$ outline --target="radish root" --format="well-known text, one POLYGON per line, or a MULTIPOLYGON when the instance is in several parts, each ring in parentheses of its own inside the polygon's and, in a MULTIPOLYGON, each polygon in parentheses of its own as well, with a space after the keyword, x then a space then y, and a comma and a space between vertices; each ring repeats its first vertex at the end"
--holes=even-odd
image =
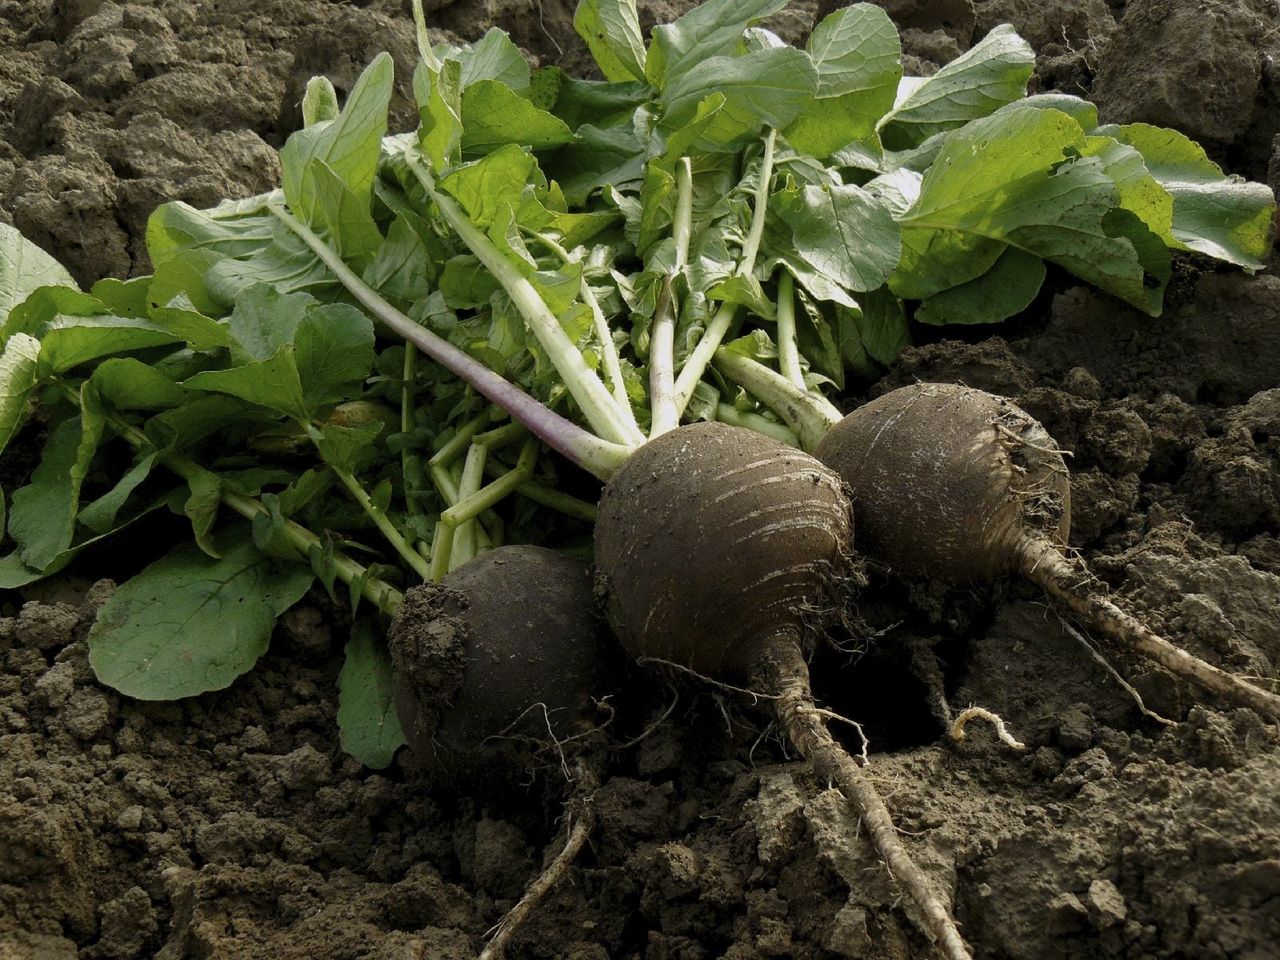
POLYGON ((565 843, 554 859, 528 887, 520 900, 493 929, 494 933, 477 960, 501 960, 510 941, 522 923, 537 906, 543 898, 566 874, 589 837, 595 824, 593 801, 598 778, 588 764, 580 761, 575 766, 576 777, 574 794, 567 804, 567 824, 569 828, 565 843))
POLYGON ((950 728, 950 736, 953 741, 963 741, 966 737, 964 727, 970 720, 977 719, 985 720, 993 725, 997 736, 1001 741, 1012 749, 1021 751, 1026 749, 1026 745, 1017 739, 1009 732, 1003 719, 996 713, 980 706, 970 706, 961 712, 955 719, 950 728))
POLYGON ((754 664, 753 686, 777 693, 774 707, 779 721, 792 745, 808 760, 819 778, 833 782, 856 810, 868 830, 875 849, 899 883, 905 888, 923 916, 925 932, 940 945, 947 960, 973 960, 949 911, 923 870, 914 862, 900 840, 885 803, 850 755, 832 738, 810 693, 807 665, 797 643, 788 640, 767 645, 754 664))
POLYGON ((1075 586, 1084 572, 1064 556, 1056 546, 1039 538, 1031 538, 1023 541, 1020 550, 1021 573, 1100 631, 1174 674, 1230 701, 1248 706, 1274 718, 1280 718, 1280 696, 1270 693, 1196 657, 1155 633, 1094 589, 1084 594, 1075 586))

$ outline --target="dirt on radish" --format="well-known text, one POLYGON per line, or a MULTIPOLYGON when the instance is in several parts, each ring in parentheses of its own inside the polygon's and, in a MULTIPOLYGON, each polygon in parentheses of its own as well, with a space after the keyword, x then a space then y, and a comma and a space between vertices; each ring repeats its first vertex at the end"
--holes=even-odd
MULTIPOLYGON (((287 616, 262 666, 225 691, 169 705, 130 702, 93 682, 83 637, 110 588, 79 577, 0 597, 0 958, 243 957, 468 958, 558 844, 562 798, 517 786, 469 799, 424 790, 403 762, 380 775, 341 754, 334 720, 344 612, 318 597, 287 616)), ((1280 938, 1280 747, 1255 713, 1199 707, 1191 689, 1103 643, 1099 649, 1154 714, 1185 719, 1168 727, 1149 717, 1033 586, 1009 582, 975 594, 902 585, 873 569, 857 611, 875 636, 861 658, 836 647, 820 650, 812 675, 821 703, 862 723, 872 743, 870 773, 914 857, 951 896, 966 939, 984 957, 1265 957, 1280 938), (945 744, 937 705, 911 651, 936 650, 948 703, 996 710, 1029 749, 1012 753, 977 723, 961 745, 945 744)), ((883 380, 848 398, 856 403, 916 380, 955 381, 1010 396, 1072 453, 1072 543, 1116 595, 1174 642, 1242 674, 1272 674, 1280 658, 1280 280, 1204 272, 1187 260, 1170 289, 1165 317, 1153 322, 1058 275, 1025 319, 940 342, 927 328, 883 380)), ((137 3, 0 0, 0 218, 15 223, 85 280, 143 271, 141 227, 155 202, 181 197, 197 204, 262 190, 279 175, 270 151, 295 124, 303 82, 325 71, 342 92, 374 53, 387 48, 406 66, 412 55, 412 24, 399 0, 356 5, 302 0, 137 3)), ((638 685, 620 709, 621 740, 652 732, 618 755, 596 795, 597 831, 569 875, 522 928, 508 955, 518 958, 924 958, 932 955, 843 800, 794 762, 740 698, 638 685)), ((964 49, 993 24, 1010 19, 1037 45, 1039 87, 1098 96, 1107 120, 1169 123, 1209 138, 1212 156, 1234 172, 1264 181, 1280 114, 1277 15, 1259 0, 1172 5, 1162 0, 1075 0, 1049 6, 1012 0, 886 0, 918 73, 964 49), (1230 73, 1206 100, 1202 70, 1230 73)), ((494 17, 543 61, 583 62, 566 25, 570 4, 459 2, 434 13, 440 24, 475 38, 494 17)), ((16 447, 0 467, 4 487, 31 464, 16 447)), ((119 556, 90 556, 88 577, 116 574, 119 556)), ((796 4, 781 28, 794 34, 814 4, 796 4)), ((857 733, 837 732, 857 752, 857 733)))

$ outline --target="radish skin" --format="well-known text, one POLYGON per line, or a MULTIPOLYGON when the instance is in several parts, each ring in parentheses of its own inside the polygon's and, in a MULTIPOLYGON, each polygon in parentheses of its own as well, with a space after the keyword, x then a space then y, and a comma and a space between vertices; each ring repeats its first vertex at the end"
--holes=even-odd
POLYGON ((852 412, 832 428, 817 447, 816 455, 847 482, 859 520, 859 545, 867 556, 881 561, 900 577, 941 579, 952 583, 987 582, 1014 573, 1027 577, 1101 631, 1181 677, 1225 699, 1280 718, 1280 698, 1194 656, 1154 633, 1098 591, 1084 586, 1091 578, 1081 562, 1063 555, 1072 519, 1068 470, 1051 437, 1035 419, 1008 400, 959 384, 915 384, 894 390, 852 412))
POLYGON ((876 849, 919 908, 927 935, 938 942, 948 960, 972 960, 949 910, 901 842, 884 803, 856 763, 830 735, 812 698, 805 653, 814 629, 837 614, 857 573, 851 554, 853 515, 841 480, 812 456, 751 431, 718 423, 698 423, 670 431, 639 449, 608 482, 601 498, 596 530, 597 589, 614 632, 633 656, 666 661, 715 681, 746 678, 755 692, 767 699, 788 739, 812 765, 818 778, 836 783, 867 826, 876 849))

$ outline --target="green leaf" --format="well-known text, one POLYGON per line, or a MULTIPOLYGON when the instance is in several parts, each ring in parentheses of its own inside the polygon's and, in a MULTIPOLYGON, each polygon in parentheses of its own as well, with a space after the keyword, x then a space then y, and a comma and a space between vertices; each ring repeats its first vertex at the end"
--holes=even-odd
POLYGON ((1192 250, 1253 270, 1261 269, 1274 241, 1276 199, 1269 186, 1226 177, 1198 144, 1176 131, 1145 124, 1099 127, 1095 132, 1131 146, 1142 154, 1147 170, 1173 199, 1172 233, 1178 248, 1192 250))
POLYGON ((199 469, 190 472, 186 477, 189 493, 183 504, 183 513, 191 522, 195 542, 208 557, 218 559, 221 555, 213 539, 212 532, 221 501, 222 483, 219 477, 211 471, 199 469))
POLYGON ((374 333, 372 323, 363 312, 347 304, 322 304, 309 309, 299 324, 294 339, 295 357, 305 402, 310 412, 314 413, 318 408, 361 396, 364 379, 369 376, 374 364, 374 333))
POLYGON ((40 381, 38 369, 39 343, 35 338, 18 332, 5 343, 0 359, 0 453, 4 450, 8 443, 26 422, 30 410, 28 401, 32 391, 40 381))
POLYGON ((462 134, 462 67, 456 60, 445 60, 438 72, 431 71, 424 63, 420 63, 415 71, 414 84, 421 122, 418 135, 423 150, 436 170, 443 170, 451 165, 460 146, 462 134))
POLYGON ((786 128, 812 100, 817 86, 817 73, 810 58, 802 51, 786 47, 761 50, 737 57, 712 57, 702 61, 697 70, 688 72, 667 85, 659 102, 664 108, 662 127, 675 130, 697 117, 699 104, 709 95, 723 96, 724 102, 702 133, 701 141, 721 145, 755 136, 763 126, 786 128))
POLYGON ((265 360, 251 362, 227 369, 201 372, 183 383, 189 389, 223 393, 292 417, 305 419, 308 414, 292 345, 281 346, 276 354, 265 360))
POLYGON ((449 49, 443 56, 448 60, 455 60, 461 65, 460 80, 462 89, 483 81, 497 81, 514 90, 522 90, 530 85, 530 69, 519 49, 507 34, 499 28, 491 27, 479 41, 460 48, 449 49))
POLYGON ((41 459, 28 484, 13 492, 9 513, 8 532, 18 546, 18 555, 26 566, 43 571, 72 544, 74 534, 80 487, 84 475, 77 470, 82 442, 81 418, 77 417, 62 422, 49 434, 41 459))
POLYGON ((645 68, 646 78, 655 86, 662 88, 702 64, 710 58, 732 54, 743 40, 743 33, 747 27, 780 11, 787 5, 788 0, 709 0, 690 10, 672 23, 659 25, 653 29, 645 68))
POLYGON ((77 285, 67 270, 55 259, 38 246, 24 238, 16 228, 8 224, 0 223, 0 326, 4 325, 11 310, 37 289, 46 286, 58 286, 76 289, 77 285))
POLYGON ((133 492, 150 474, 160 456, 160 452, 153 449, 138 454, 132 466, 111 489, 81 509, 78 516, 79 522, 96 534, 105 535, 115 527, 117 514, 133 492))
POLYGON ((346 646, 344 664, 339 676, 339 707, 337 717, 342 748, 361 763, 373 769, 382 769, 390 765, 396 750, 406 743, 395 709, 392 696, 393 678, 390 657, 378 642, 376 631, 366 619, 353 624, 351 637, 346 646))
POLYGON ((96 367, 90 379, 101 398, 115 410, 159 410, 178 406, 186 400, 186 392, 172 380, 151 366, 133 358, 112 358, 104 361, 96 367))
POLYGON ((910 341, 909 332, 901 301, 883 287, 862 297, 862 314, 858 321, 858 325, 864 347, 869 355, 884 367, 892 364, 900 352, 910 341))
POLYGON ((414 226, 404 216, 397 216, 392 222, 387 234, 373 261, 365 271, 362 279, 390 301, 403 307, 424 299, 430 293, 435 269, 429 252, 414 226))
POLYGON ((68 287, 44 287, 35 291, 25 300, 13 307, 0 330, 0 344, 18 332, 39 336, 47 324, 59 316, 91 316, 109 314, 110 310, 97 298, 68 287))
POLYGON ((611 81, 645 80, 645 65, 647 54, 639 22, 635 0, 581 0, 575 12, 574 28, 585 42, 604 76, 611 81))
POLYGON ((283 188, 286 200, 293 213, 308 224, 323 226, 312 160, 321 160, 346 184, 360 202, 368 204, 381 149, 381 139, 386 132, 387 114, 394 78, 394 64, 390 54, 381 53, 364 71, 353 88, 343 109, 335 120, 317 123, 294 133, 280 152, 283 188))
POLYGON ((1173 234, 1174 199, 1150 174, 1141 155, 1137 150, 1110 137, 1088 136, 1083 154, 1098 158, 1104 170, 1117 187, 1119 205, 1136 215, 1168 246, 1178 248, 1182 246, 1173 234))
POLYGON ((317 448, 325 462, 336 468, 358 474, 376 455, 376 440, 384 425, 374 422, 349 427, 329 423, 318 429, 313 428, 312 436, 317 448))
POLYGON ((817 97, 785 131, 783 136, 797 149, 821 158, 855 141, 874 141, 877 123, 893 106, 902 74, 900 41, 894 24, 881 8, 868 3, 861 3, 838 10, 823 20, 811 34, 806 47, 817 69, 817 97))
POLYGON ((304 126, 312 126, 318 123, 336 120, 340 112, 336 91, 331 81, 326 76, 315 76, 308 81, 302 101, 302 114, 304 126))
MULTIPOLYGON (((851 185, 806 185, 781 191, 774 196, 771 205, 781 220, 791 228, 791 255, 784 258, 787 263, 802 261, 812 269, 797 273, 797 279, 808 288, 807 278, 815 271, 847 290, 857 292, 873 290, 883 284, 897 265, 901 244, 898 227, 887 207, 864 189, 851 185)), ((819 290, 809 289, 814 296, 825 299, 819 290)))
POLYGON ((645 82, 610 82, 581 79, 569 76, 556 67, 545 67, 538 74, 552 74, 559 80, 556 99, 549 109, 575 130, 584 124, 591 123, 601 127, 629 121, 639 107, 649 100, 654 90, 645 82))
POLYGON ((988 115, 1001 107, 1024 97, 1035 62, 1034 52, 1009 24, 1001 24, 967 52, 926 79, 908 85, 908 92, 882 121, 880 133, 885 147, 891 150, 905 150, 919 145, 933 135, 959 127, 968 122, 988 115))
POLYGON ((370 211, 369 197, 359 198, 324 160, 311 160, 313 181, 322 228, 330 243, 352 267, 360 271, 372 260, 383 240, 370 211))
POLYGON ((568 126, 556 116, 535 106, 499 81, 484 80, 464 89, 461 100, 462 135, 461 146, 466 154, 485 154, 508 144, 518 144, 534 150, 543 150, 569 143, 574 137, 568 126))
POLYGON ((165 305, 152 305, 149 310, 149 317, 154 324, 186 342, 191 349, 197 351, 211 351, 232 346, 234 340, 227 326, 198 311, 185 295, 180 294, 165 305))
POLYGON ((124 281, 110 277, 98 281, 91 287, 90 295, 102 302, 109 312, 119 316, 148 317, 149 301, 148 295, 153 277, 143 276, 124 281))
POLYGON ((991 323, 1016 315, 1030 305, 1042 286, 1046 271, 1043 260, 1010 246, 988 271, 976 279, 941 292, 923 301, 913 317, 920 322, 933 325, 991 323))
POLYGON ((1083 132, 1075 121, 1061 112, 1014 105, 952 133, 923 180, 917 201, 902 219, 903 257, 889 284, 894 293, 908 299, 923 299, 983 275, 1010 245, 1056 263, 1098 287, 1154 315, 1159 312, 1169 267, 1163 245, 1135 216, 1119 209, 1119 191, 1097 158, 1066 160, 1086 148, 1083 132))
POLYGON ((439 181, 439 187, 455 198, 463 207, 469 218, 478 225, 486 228, 495 221, 503 211, 517 204, 526 184, 534 177, 538 162, 527 152, 512 143, 502 147, 480 160, 458 166, 439 181))
POLYGON ((41 336, 40 362, 43 369, 53 373, 61 373, 99 358, 177 342, 178 338, 158 325, 148 320, 107 316, 103 317, 60 317, 49 323, 41 336))
POLYGON ((180 547, 120 587, 100 611, 89 635, 90 663, 100 681, 129 696, 144 700, 172 700, 225 688, 254 665, 267 648, 276 618, 302 598, 314 578, 306 566, 279 563, 265 557, 242 536, 225 550, 222 559, 212 559, 190 544, 180 547))

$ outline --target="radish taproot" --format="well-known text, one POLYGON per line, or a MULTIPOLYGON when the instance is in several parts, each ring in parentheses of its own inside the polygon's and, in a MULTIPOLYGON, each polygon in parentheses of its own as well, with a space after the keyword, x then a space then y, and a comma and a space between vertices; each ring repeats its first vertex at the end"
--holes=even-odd
POLYGON ((788 739, 812 765, 819 779, 836 783, 868 826, 875 848, 923 913, 925 930, 939 942, 949 960, 971 957, 948 910, 900 841, 885 804, 853 759, 830 735, 810 688, 806 654, 815 631, 839 614, 856 569, 852 552, 853 514, 842 482, 832 471, 806 453, 747 429, 711 422, 682 426, 648 442, 630 457, 604 487, 596 528, 597 587, 614 633, 633 656, 676 665, 716 681, 744 680, 770 704, 788 739))
POLYGON ((956 583, 991 581, 1009 574, 1022 574, 1100 630, 1173 673, 1231 701, 1280 718, 1280 698, 1194 656, 1156 634, 1089 584, 1092 578, 1081 560, 1064 552, 1071 519, 1069 474, 1061 453, 1042 425, 1010 400, 959 384, 921 383, 896 389, 862 406, 832 425, 814 452, 848 484, 859 521, 859 549, 904 577, 928 577, 956 583))
POLYGON ((486 960, 498 958, 520 922, 567 869, 587 839, 594 823, 589 800, 599 777, 597 704, 610 690, 605 626, 595 612, 590 568, 577 560, 544 548, 505 545, 477 556, 440 579, 408 590, 397 610, 390 633, 396 711, 412 753, 438 782, 470 786, 524 777, 532 767, 553 764, 571 779, 566 840, 551 864, 533 881, 515 907, 503 918, 481 956, 486 960))

